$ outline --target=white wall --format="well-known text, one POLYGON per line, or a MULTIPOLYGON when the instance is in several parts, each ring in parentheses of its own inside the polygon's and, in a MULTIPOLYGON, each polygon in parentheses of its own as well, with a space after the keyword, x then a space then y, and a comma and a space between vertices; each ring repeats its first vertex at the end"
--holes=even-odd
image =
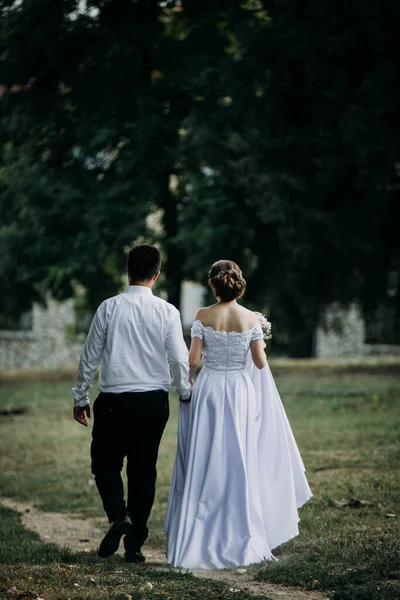
POLYGON ((187 328, 191 326, 195 318, 197 312, 204 304, 205 288, 197 283, 187 281, 183 283, 181 293, 181 315, 184 328, 187 328))

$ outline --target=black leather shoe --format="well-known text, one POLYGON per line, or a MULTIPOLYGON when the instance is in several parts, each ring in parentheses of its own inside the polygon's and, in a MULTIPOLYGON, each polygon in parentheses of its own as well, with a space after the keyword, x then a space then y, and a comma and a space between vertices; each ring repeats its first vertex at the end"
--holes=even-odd
POLYGON ((103 539, 100 545, 98 552, 98 556, 103 558, 108 557, 115 553, 118 549, 121 537, 130 531, 132 525, 131 520, 128 515, 121 517, 112 523, 109 529, 103 539))
POLYGON ((135 552, 125 552, 124 558, 125 562, 130 563, 144 563, 146 559, 144 555, 139 551, 135 552))

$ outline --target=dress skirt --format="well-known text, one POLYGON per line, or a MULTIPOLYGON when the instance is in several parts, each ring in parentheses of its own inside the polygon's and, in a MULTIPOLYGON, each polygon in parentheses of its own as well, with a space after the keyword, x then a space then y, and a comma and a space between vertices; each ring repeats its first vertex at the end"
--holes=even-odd
POLYGON ((187 568, 220 569, 238 567, 273 559, 272 549, 298 535, 298 509, 312 496, 304 472, 304 466, 268 365, 262 371, 255 368, 227 371, 219 371, 204 367, 195 383, 191 404, 180 404, 178 432, 178 444, 164 528, 167 534, 167 560, 170 565, 187 568))

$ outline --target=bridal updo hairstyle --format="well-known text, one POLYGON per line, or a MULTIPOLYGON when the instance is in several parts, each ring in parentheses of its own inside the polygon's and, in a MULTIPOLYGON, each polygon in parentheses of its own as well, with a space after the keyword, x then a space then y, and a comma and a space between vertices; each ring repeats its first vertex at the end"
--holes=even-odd
POLYGON ((223 302, 229 302, 240 298, 244 295, 246 287, 246 282, 239 267, 235 262, 227 260, 219 260, 211 266, 208 277, 208 282, 216 297, 223 302))

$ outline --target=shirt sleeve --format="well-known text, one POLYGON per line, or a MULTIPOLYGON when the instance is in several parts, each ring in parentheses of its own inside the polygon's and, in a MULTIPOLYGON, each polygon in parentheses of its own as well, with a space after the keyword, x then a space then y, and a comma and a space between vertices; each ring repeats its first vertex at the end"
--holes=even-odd
POLYGON ((263 338, 263 331, 261 325, 258 323, 256 323, 253 328, 252 334, 251 341, 262 340, 263 338))
POLYGON ((202 323, 199 320, 195 320, 191 328, 191 337, 193 338, 195 337, 200 339, 201 340, 205 339, 204 338, 204 332, 202 323))
POLYGON ((184 400, 189 398, 191 387, 189 381, 189 353, 183 335, 179 312, 175 311, 171 318, 166 339, 166 348, 170 369, 173 387, 175 388, 180 398, 184 400))
POLYGON ((98 309, 93 319, 81 354, 75 386, 72 390, 74 398, 74 406, 86 406, 89 402, 89 390, 91 389, 94 377, 101 361, 106 341, 107 330, 106 313, 106 307, 104 302, 98 309))

